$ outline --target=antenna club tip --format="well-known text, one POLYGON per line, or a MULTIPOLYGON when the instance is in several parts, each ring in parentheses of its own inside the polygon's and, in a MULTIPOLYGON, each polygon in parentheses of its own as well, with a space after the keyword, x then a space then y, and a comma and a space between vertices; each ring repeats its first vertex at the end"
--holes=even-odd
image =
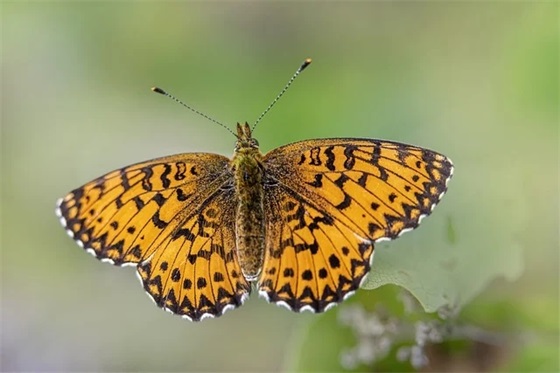
POLYGON ((311 64, 312 60, 311 58, 306 58, 303 63, 301 67, 301 70, 305 69, 307 66, 311 64))
POLYGON ((150 89, 154 92, 164 95, 166 95, 166 92, 162 89, 158 87, 153 87, 150 89))

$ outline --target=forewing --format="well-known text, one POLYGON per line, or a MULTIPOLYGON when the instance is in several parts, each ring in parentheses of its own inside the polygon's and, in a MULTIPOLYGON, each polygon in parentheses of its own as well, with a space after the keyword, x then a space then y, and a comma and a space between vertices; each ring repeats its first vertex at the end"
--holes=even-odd
POLYGON ((58 201, 57 214, 68 233, 82 247, 99 259, 119 265, 128 264, 135 264, 150 256, 165 238, 162 234, 164 228, 175 229, 182 223, 186 214, 195 209, 227 180, 226 170, 229 160, 221 155, 195 153, 178 155, 156 159, 116 170, 98 178, 73 191, 58 201))
POLYGON ((296 193, 324 208, 334 219, 342 221, 361 237, 375 241, 395 238, 404 232, 416 228, 423 217, 428 216, 444 194, 453 171, 452 163, 447 157, 433 151, 409 145, 386 141, 358 139, 325 139, 295 143, 274 150, 267 154, 264 159, 268 176, 272 181, 290 188, 296 193))
POLYGON ((369 269, 374 242, 394 238, 418 226, 422 218, 431 212, 445 192, 453 170, 451 161, 445 156, 423 148, 387 141, 356 139, 326 139, 299 142, 278 148, 265 155, 265 209, 267 221, 267 237, 264 267, 259 282, 261 294, 294 310, 308 309, 319 312, 342 300, 356 289, 369 269))

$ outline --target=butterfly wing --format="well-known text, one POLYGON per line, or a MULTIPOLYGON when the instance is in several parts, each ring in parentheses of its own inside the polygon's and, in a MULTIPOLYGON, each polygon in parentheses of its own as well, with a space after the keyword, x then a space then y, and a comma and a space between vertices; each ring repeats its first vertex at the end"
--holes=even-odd
POLYGON ((352 294, 359 286, 361 280, 370 268, 370 259, 373 253, 373 243, 355 234, 354 228, 335 218, 320 204, 306 198, 288 187, 279 185, 267 190, 265 194, 265 207, 267 222, 266 226, 267 232, 264 264, 258 284, 260 294, 270 301, 296 311, 309 310, 316 312, 324 311, 352 294))
POLYGON ((444 193, 453 170, 452 162, 445 156, 423 148, 387 141, 359 139, 326 139, 299 142, 276 149, 264 156, 266 173, 265 194, 265 208, 267 223, 267 237, 264 266, 259 282, 259 292, 271 301, 279 303, 297 311, 304 309, 320 312, 341 301, 355 290, 369 270, 374 242, 394 238, 417 227, 423 217, 429 215, 444 193))
POLYGON ((171 156, 133 165, 107 174, 71 192, 58 203, 57 214, 68 233, 82 247, 99 259, 118 265, 136 265, 145 288, 159 306, 176 313, 195 320, 214 315, 220 315, 224 310, 240 305, 248 294, 249 288, 241 273, 235 252, 235 203, 232 194, 229 160, 221 155, 194 153, 171 156))
POLYGON ((154 300, 157 305, 173 313, 181 315, 191 320, 197 321, 208 317, 219 316, 227 310, 240 306, 249 296, 250 286, 242 274, 235 249, 235 202, 233 188, 215 193, 205 200, 200 208, 187 216, 178 228, 164 228, 161 242, 152 256, 138 264, 137 270, 146 290, 154 300))

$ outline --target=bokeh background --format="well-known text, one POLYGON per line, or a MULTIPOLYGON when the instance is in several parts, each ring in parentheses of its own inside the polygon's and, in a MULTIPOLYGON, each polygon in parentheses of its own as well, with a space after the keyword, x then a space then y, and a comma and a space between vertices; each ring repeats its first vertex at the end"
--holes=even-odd
MULTIPOLYGON (((483 367, 472 364, 479 356, 461 357, 461 364, 431 365, 425 369, 554 371, 558 368, 558 139, 558 2, 261 2, 1 2, 2 43, 1 121, 1 367, 3 371, 218 371, 341 370, 336 362, 341 344, 353 345, 352 333, 338 325, 336 315, 346 304, 324 315, 294 314, 253 297, 245 306, 218 319, 192 324, 157 309, 145 296, 131 268, 117 268, 94 260, 69 240, 54 214, 55 200, 74 188, 117 167, 168 154, 201 151, 232 155, 234 138, 223 129, 148 90, 158 84, 203 112, 233 127, 236 121, 254 121, 304 59, 311 56, 314 62, 262 122, 255 133, 264 151, 298 140, 323 137, 363 137, 391 139, 435 149, 453 158, 457 172, 442 203, 420 229, 380 248, 377 260, 387 268, 424 268, 405 285, 422 283, 422 288, 408 288, 426 304, 439 305, 447 301, 465 306, 463 317, 471 324, 500 333, 516 344, 500 346, 483 367)), ((377 290, 362 290, 348 305, 376 301, 395 302, 387 285, 377 290)), ((380 268, 376 284, 400 282, 380 268)))

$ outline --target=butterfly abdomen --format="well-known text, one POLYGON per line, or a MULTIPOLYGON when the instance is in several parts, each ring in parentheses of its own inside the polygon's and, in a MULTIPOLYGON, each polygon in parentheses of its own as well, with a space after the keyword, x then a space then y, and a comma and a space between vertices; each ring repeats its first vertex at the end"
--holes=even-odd
POLYGON ((250 281, 256 280, 262 268, 265 242, 265 231, 263 205, 264 193, 262 184, 263 176, 263 169, 261 163, 261 154, 257 148, 245 148, 238 151, 234 157, 232 164, 234 175, 237 204, 236 219, 236 241, 239 260, 244 277, 250 281))

